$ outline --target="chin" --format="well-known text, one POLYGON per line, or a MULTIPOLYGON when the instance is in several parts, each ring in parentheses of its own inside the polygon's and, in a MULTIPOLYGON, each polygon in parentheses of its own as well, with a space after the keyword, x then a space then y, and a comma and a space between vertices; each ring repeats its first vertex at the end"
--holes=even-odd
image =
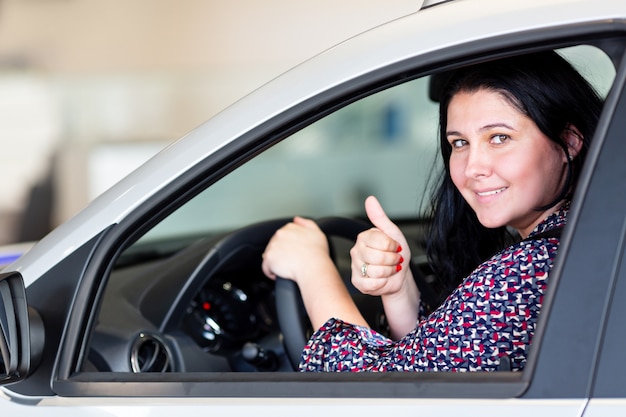
POLYGON ((487 227, 485 228, 493 229, 501 227, 506 225, 506 222, 502 220, 490 218, 486 219, 479 217, 478 219, 482 226, 487 227))

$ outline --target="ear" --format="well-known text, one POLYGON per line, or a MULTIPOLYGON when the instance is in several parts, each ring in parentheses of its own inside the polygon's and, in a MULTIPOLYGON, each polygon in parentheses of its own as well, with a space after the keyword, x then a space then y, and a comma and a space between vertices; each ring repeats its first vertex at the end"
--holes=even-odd
POLYGON ((583 145, 583 137, 579 130, 572 124, 567 124, 566 128, 563 131, 561 137, 567 147, 567 150, 570 156, 570 159, 574 159, 580 151, 583 145))

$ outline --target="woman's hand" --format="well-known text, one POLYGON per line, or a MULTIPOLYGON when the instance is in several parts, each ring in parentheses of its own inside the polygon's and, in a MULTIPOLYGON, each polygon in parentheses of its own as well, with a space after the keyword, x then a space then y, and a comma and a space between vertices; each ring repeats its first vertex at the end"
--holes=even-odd
POLYGON ((296 216, 292 221, 276 231, 270 240, 263 254, 262 270, 269 278, 274 279, 278 276, 296 281, 307 271, 313 270, 310 264, 319 264, 321 260, 330 260, 328 243, 326 237, 314 221, 296 216))
POLYGON ((401 231, 388 217, 376 197, 370 196, 365 200, 365 206, 368 217, 375 227, 359 234, 357 240, 350 252, 351 256, 352 284, 364 294, 381 295, 392 338, 398 339, 414 329, 417 323, 420 299, 420 294, 410 269, 409 264, 411 254, 406 239, 401 231))
POLYGON ((314 221, 295 216, 292 222, 279 229, 270 240, 263 255, 262 269, 266 276, 275 280, 277 276, 295 281, 298 285, 307 313, 314 329, 318 328, 331 318, 338 318, 351 323, 364 326, 369 326, 354 303, 337 270, 330 256, 327 238, 314 221))
POLYGON ((409 265, 410 253, 406 239, 400 229, 388 218, 376 197, 370 196, 365 200, 365 206, 368 217, 375 227, 360 233, 355 244, 350 252, 352 260, 351 264, 353 285, 363 293, 377 296, 394 294, 402 290, 403 284, 409 271, 409 265))

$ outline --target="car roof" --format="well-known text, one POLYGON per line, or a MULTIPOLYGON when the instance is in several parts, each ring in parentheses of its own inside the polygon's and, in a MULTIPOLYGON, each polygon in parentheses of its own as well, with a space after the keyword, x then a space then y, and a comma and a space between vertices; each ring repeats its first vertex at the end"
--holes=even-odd
POLYGON ((496 36, 540 30, 548 27, 577 25, 587 22, 605 22, 625 17, 623 0, 563 0, 548 2, 541 0, 504 1, 498 0, 457 0, 444 2, 425 1, 421 10, 377 27, 351 38, 295 67, 241 99, 163 150, 94 201, 82 211, 48 235, 11 267, 21 271, 27 284, 35 279, 61 259, 111 225, 120 222, 134 209, 190 168, 239 137, 289 109, 311 99, 322 92, 395 63, 400 63, 416 56, 470 42, 478 41, 496 36))

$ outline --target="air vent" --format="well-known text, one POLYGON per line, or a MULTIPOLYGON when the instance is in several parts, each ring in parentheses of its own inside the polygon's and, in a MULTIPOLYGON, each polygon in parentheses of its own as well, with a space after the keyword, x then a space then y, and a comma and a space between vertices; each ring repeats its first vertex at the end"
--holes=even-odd
POLYGON ((136 373, 151 372, 172 372, 172 365, 171 354, 164 341, 156 335, 145 333, 140 333, 132 346, 130 359, 132 371, 136 373))

